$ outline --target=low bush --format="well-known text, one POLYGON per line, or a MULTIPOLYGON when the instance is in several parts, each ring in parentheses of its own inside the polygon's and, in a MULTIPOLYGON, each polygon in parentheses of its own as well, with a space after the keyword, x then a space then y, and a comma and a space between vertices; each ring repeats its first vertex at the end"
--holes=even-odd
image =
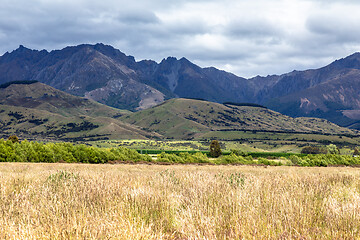
POLYGON ((305 146, 301 151, 302 154, 325 154, 329 151, 325 148, 313 146, 305 146))
POLYGON ((283 164, 279 161, 275 161, 269 160, 265 158, 258 158, 257 161, 258 164, 260 164, 272 166, 280 166, 283 164))
POLYGON ((241 150, 233 149, 231 149, 231 153, 232 153, 238 156, 243 156, 244 157, 250 155, 248 153, 241 150))
POLYGON ((210 162, 206 154, 204 154, 200 152, 194 153, 196 154, 191 154, 186 152, 182 152, 178 154, 171 154, 163 152, 157 155, 157 162, 179 163, 208 163, 210 162))
POLYGON ((231 153, 230 155, 222 156, 217 163, 220 164, 253 164, 254 162, 253 160, 247 157, 245 157, 231 153))
POLYGON ((293 165, 309 167, 317 166, 321 167, 334 166, 349 166, 360 165, 360 157, 355 157, 347 155, 329 154, 308 154, 310 155, 300 157, 298 156, 293 156, 289 157, 289 159, 293 165))
POLYGON ((170 154, 163 152, 157 155, 157 162, 161 162, 174 163, 185 163, 184 160, 184 158, 179 156, 175 154, 170 154))

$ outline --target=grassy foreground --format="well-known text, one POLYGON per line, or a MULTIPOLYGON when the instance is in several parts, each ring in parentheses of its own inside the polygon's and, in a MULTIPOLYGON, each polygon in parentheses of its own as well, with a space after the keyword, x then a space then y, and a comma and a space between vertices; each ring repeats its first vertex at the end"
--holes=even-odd
POLYGON ((177 165, 173 166, 147 165, 103 165, 47 163, 0 163, 0 239, 7 239, 358 239, 360 235, 360 170, 355 168, 311 168, 289 167, 229 166, 213 166, 177 165))

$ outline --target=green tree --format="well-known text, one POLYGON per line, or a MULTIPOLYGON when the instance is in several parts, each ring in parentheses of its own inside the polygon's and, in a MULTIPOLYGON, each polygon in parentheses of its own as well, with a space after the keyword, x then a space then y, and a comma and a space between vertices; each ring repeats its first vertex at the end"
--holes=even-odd
POLYGON ((356 147, 353 153, 353 156, 359 156, 360 154, 360 152, 358 148, 356 147))
POLYGON ((222 155, 222 153, 221 149, 220 144, 217 140, 213 140, 210 145, 210 156, 216 158, 222 155))
POLYGON ((17 136, 16 135, 12 135, 8 137, 8 140, 13 141, 11 142, 15 143, 19 142, 19 140, 17 136))
POLYGON ((331 144, 326 147, 328 151, 329 154, 340 154, 340 151, 335 144, 331 144))
POLYGON ((301 151, 302 154, 325 154, 329 151, 327 149, 313 146, 305 146, 301 151))

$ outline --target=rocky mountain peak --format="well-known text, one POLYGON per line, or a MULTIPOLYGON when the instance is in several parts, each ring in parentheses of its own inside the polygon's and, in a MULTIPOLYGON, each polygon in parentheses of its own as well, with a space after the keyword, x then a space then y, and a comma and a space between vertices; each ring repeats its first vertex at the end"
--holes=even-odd
POLYGON ((27 48, 22 45, 20 45, 17 49, 11 52, 12 53, 7 52, 2 56, 0 56, 0 63, 15 61, 38 61, 42 58, 48 54, 49 53, 45 50, 37 51, 39 50, 34 50, 27 48))
POLYGON ((328 66, 335 68, 345 68, 360 69, 360 53, 358 52, 355 53, 349 56, 335 61, 331 64, 328 66))
POLYGON ((176 57, 172 57, 170 56, 168 57, 163 59, 160 63, 160 65, 167 64, 172 64, 178 61, 176 57))

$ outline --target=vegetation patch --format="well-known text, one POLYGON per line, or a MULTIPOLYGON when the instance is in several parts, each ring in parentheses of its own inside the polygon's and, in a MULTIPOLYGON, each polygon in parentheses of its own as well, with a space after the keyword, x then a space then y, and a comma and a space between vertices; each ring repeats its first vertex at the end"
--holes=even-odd
POLYGON ((241 106, 256 107, 263 108, 267 109, 268 108, 264 106, 259 104, 251 103, 240 103, 228 102, 224 102, 223 105, 228 106, 241 106))
POLYGON ((31 80, 33 81, 13 81, 5 83, 0 85, 0 88, 6 88, 11 85, 16 84, 28 85, 39 82, 35 80, 31 80))
MULTIPOLYGON (((136 150, 123 147, 106 148, 102 148, 80 144, 73 144, 64 142, 58 143, 45 143, 25 140, 20 142, 16 136, 12 136, 7 140, 0 139, 0 162, 44 162, 53 163, 57 162, 78 163, 89 163, 100 164, 98 163, 143 162, 178 164, 216 164, 221 165, 225 164, 246 165, 261 165, 278 166, 282 165, 312 167, 317 166, 321 167, 336 166, 360 166, 360 157, 357 155, 341 155, 337 152, 332 154, 300 154, 278 153, 256 153, 237 151, 227 152, 219 156, 219 146, 213 143, 212 145, 215 156, 211 152, 189 151, 169 151, 149 150, 150 152, 143 150, 136 150), (148 153, 153 154, 152 158, 148 153), (158 154, 154 158, 154 153, 158 154)), ((331 144, 327 148, 332 149, 331 144)))
POLYGON ((134 150, 121 147, 109 149, 106 149, 83 145, 84 144, 74 145, 70 143, 49 143, 33 142, 25 140, 20 142, 16 142, 9 140, 0 139, 0 162, 46 162, 50 163, 61 162, 75 163, 73 162, 84 163, 103 163, 119 161, 130 161, 134 162, 143 161, 151 161, 151 157, 147 155, 141 155, 134 150))

